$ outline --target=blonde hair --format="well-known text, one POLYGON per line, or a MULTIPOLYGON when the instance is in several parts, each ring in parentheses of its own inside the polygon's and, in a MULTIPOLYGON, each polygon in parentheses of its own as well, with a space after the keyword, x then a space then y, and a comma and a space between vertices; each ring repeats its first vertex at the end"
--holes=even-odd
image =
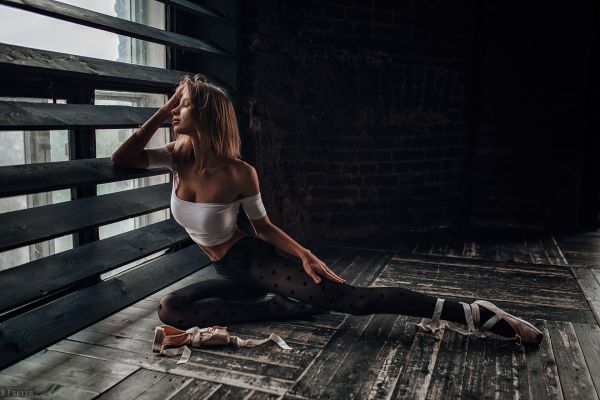
MULTIPOLYGON (((216 154, 218 158, 241 159, 240 148, 241 143, 236 115, 231 99, 226 90, 208 81, 204 75, 200 74, 191 75, 186 73, 180 79, 176 89, 187 87, 190 98, 192 114, 195 122, 196 132, 202 146, 209 146, 216 154)), ((184 134, 176 134, 173 153, 175 160, 186 161, 193 161, 195 156, 191 137, 184 134)))

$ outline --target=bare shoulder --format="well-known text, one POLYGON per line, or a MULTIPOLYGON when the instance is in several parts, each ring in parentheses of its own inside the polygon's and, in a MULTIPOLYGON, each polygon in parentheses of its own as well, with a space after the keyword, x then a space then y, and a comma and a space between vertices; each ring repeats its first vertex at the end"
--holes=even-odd
POLYGON ((232 168, 235 178, 234 178, 239 185, 241 193, 243 197, 252 195, 256 194, 259 190, 258 176, 255 168, 250 164, 245 161, 237 159, 239 160, 232 160, 232 168))
POLYGON ((237 174, 243 177, 245 176, 247 178, 252 176, 256 174, 256 171, 254 167, 246 161, 238 159, 239 160, 232 160, 234 163, 234 167, 235 169, 237 174))

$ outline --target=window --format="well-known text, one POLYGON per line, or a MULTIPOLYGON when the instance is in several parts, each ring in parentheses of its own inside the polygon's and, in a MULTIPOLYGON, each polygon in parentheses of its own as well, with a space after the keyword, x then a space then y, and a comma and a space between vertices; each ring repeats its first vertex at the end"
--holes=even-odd
MULTIPOLYGON (((164 45, 120 35, 6 6, 0 4, 0 42, 37 49, 48 50, 138 65, 166 68, 166 49, 164 45)), ((0 131, 0 167, 13 165, 54 162, 72 159, 69 153, 69 130, 45 130, 41 131, 0 131)), ((107 0, 90 2, 86 0, 63 0, 64 3, 165 30, 165 5, 153 0, 107 0)), ((0 271, 73 248, 73 235, 66 235, 54 239, 25 246, 0 253, 0 271)), ((103 90, 94 90, 94 105, 125 105, 135 107, 159 107, 167 101, 165 94, 123 92, 103 90)), ((64 189, 55 191, 0 198, 0 213, 8 212, 62 202, 71 200, 71 189, 64 189)), ((169 218, 169 209, 152 213, 99 227, 99 239, 108 237, 169 218)), ((133 133, 134 129, 95 129, 96 158, 109 157, 116 148, 133 133)), ((170 176, 166 174, 97 185, 97 195, 101 195, 145 186, 168 182, 170 176)), ((170 141, 169 128, 160 128, 147 147, 158 147, 170 141)), ((0 100, 42 103, 54 103, 52 98, 0 97, 0 100)), ((68 102, 64 99, 56 99, 56 103, 63 104, 68 102)))
MULTIPOLYGON (((201 5, 194 2, 171 2, 152 0, 53 0, 40 2, 13 2, 0 4, 0 50, 4 56, 0 58, 0 112, 6 113, 0 121, 0 240, 0 271, 20 266, 34 269, 43 258, 72 249, 64 259, 79 253, 77 248, 119 235, 132 240, 138 236, 132 231, 150 225, 154 237, 161 237, 172 251, 186 246, 178 239, 171 242, 173 225, 162 221, 170 218, 167 188, 170 192, 170 174, 163 171, 118 171, 107 158, 145 119, 149 112, 164 104, 182 73, 201 73, 227 88, 237 110, 239 77, 239 0, 230 0, 201 5), (120 211, 112 202, 118 199, 130 205, 120 211), (114 116, 108 107, 117 107, 114 116), (42 168, 31 167, 36 164, 43 164, 42 168)), ((161 127, 150 142, 148 147, 159 147, 171 140, 171 131, 161 127)), ((149 245, 148 250, 135 256, 141 258, 156 250, 149 245)), ((48 259, 48 264, 61 258, 48 259)))
MULTIPOLYGON (((237 105, 239 58, 239 0, 227 0, 201 6, 194 1, 134 0, 45 0, 4 2, 0 6, 0 171, 0 280, 13 283, 25 281, 23 285, 9 284, 0 309, 0 317, 9 330, 24 332, 23 338, 31 337, 30 327, 22 324, 20 316, 27 312, 32 318, 47 318, 73 301, 72 295, 86 295, 90 285, 100 288, 114 300, 91 314, 85 313, 74 323, 81 328, 189 275, 200 267, 193 252, 199 251, 183 230, 169 216, 171 184, 168 169, 131 169, 117 167, 106 157, 162 104, 183 73, 204 73, 210 80, 226 85, 237 105), (149 258, 158 258, 156 262, 146 263, 149 258)), ((34 345, 18 343, 10 357, 0 357, 0 369, 64 337, 57 328, 54 335, 38 335, 34 345)), ((170 137, 170 131, 161 128, 148 146, 162 146, 170 137)), ((55 324, 60 329, 64 321, 57 320, 55 324)))

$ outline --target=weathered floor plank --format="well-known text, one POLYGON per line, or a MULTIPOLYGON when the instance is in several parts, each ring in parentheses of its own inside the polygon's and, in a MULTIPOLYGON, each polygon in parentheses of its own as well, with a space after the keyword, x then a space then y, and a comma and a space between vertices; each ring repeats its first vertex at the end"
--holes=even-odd
POLYGON ((59 352, 110 361, 116 361, 150 370, 167 373, 219 383, 250 389, 255 389, 275 394, 284 394, 289 388, 293 381, 260 375, 250 372, 241 372, 228 369, 214 368, 192 360, 185 364, 177 364, 176 359, 163 357, 153 354, 137 353, 93 345, 67 340, 63 340, 50 347, 50 349, 59 352))
POLYGON ((320 395, 325 398, 333 398, 337 396, 341 398, 353 398, 357 397, 358 392, 364 382, 367 372, 366 366, 371 366, 373 360, 385 343, 398 315, 382 314, 373 316, 366 328, 356 342, 349 344, 350 352, 340 367, 333 375, 329 383, 325 389, 320 395))
POLYGON ((414 341, 417 330, 415 324, 421 321, 420 318, 404 316, 400 315, 396 320, 391 330, 387 341, 382 347, 372 362, 369 374, 365 377, 364 384, 360 387, 357 398, 365 398, 372 399, 389 398, 392 394, 394 389, 406 363, 405 361, 408 353, 414 341))
POLYGON ((464 257, 463 253, 464 253, 465 244, 466 236, 464 229, 456 229, 451 232, 451 239, 446 250, 445 256, 450 257, 464 257))
POLYGON ((571 234, 559 234, 555 235, 556 240, 569 265, 600 265, 600 232, 581 232, 583 233, 571 234))
MULTIPOLYGON (((433 369, 437 361, 441 342, 435 335, 421 332, 417 332, 410 349, 406 356, 405 363, 406 364, 401 373, 397 378, 392 398, 405 398, 424 399, 430 384, 433 369)), ((443 336, 444 328, 441 333, 443 336)))
MULTIPOLYGON (((305 371, 297 382, 288 392, 290 394, 310 398, 320 397, 340 367, 342 362, 347 358, 352 348, 352 344, 357 341, 374 315, 349 315, 345 322, 340 327, 324 349, 318 354, 314 361, 305 371)), ((361 255, 349 268, 346 272, 348 281, 355 285, 369 286, 386 265, 390 255, 379 253, 370 257, 370 262, 364 258, 365 254, 361 255)))
POLYGON ((573 325, 569 322, 559 322, 549 321, 548 326, 556 361, 564 397, 567 400, 574 399, 589 400, 598 400, 598 394, 595 389, 590 372, 587 367, 583 353, 574 330, 573 325))
POLYGON ((42 377, 37 376, 33 378, 16 377, 3 373, 0 376, 0 387, 7 389, 10 388, 26 388, 33 391, 34 395, 40 398, 47 398, 60 400, 85 399, 91 399, 96 397, 98 393, 93 391, 84 390, 70 385, 65 385, 61 383, 47 380, 42 377))
POLYGON ((440 297, 463 300, 486 299, 496 303, 501 307, 506 307, 509 312, 520 312, 525 317, 540 317, 582 322, 588 322, 593 319, 589 306, 570 270, 560 266, 562 270, 549 273, 533 268, 528 269, 522 268, 517 270, 507 267, 502 268, 471 265, 453 265, 449 262, 443 264, 419 263, 414 260, 403 260, 393 257, 372 286, 391 286, 398 285, 421 292, 440 297))
POLYGON ((574 329, 586 362, 588 371, 589 371, 597 393, 600 394, 600 327, 594 325, 578 324, 573 324, 574 329))
POLYGON ((600 325, 600 269, 585 267, 573 267, 572 270, 591 309, 594 314, 597 321, 600 325))
POLYGON ((151 386, 155 384, 168 374, 166 374, 161 372, 151 371, 143 369, 139 369, 109 389, 97 398, 100 399, 107 400, 134 399, 146 391, 151 386))
POLYGON ((0 375, 0 381, 5 382, 10 378, 21 379, 22 385, 34 389, 37 395, 51 396, 74 398, 68 394, 70 388, 80 393, 85 398, 90 398, 106 390, 140 368, 117 359, 111 360, 90 359, 85 357, 74 356, 47 350, 43 350, 7 368, 3 369, 0 375), (94 394, 91 397, 86 394, 94 394))
POLYGON ((426 399, 441 399, 460 398, 462 394, 463 381, 467 359, 468 349, 468 337, 457 333, 450 330, 446 330, 443 341, 438 352, 437 361, 432 372, 428 390, 426 394, 426 399))
POLYGON ((554 355, 554 351, 552 346, 546 321, 542 321, 542 324, 537 324, 545 337, 543 341, 539 347, 529 347, 524 349, 526 358, 527 372, 529 387, 529 397, 533 400, 542 400, 546 399, 551 400, 559 400, 563 399, 562 389, 554 355))
POLYGON ((528 243, 524 232, 520 232, 520 240, 515 242, 514 249, 513 258, 515 262, 528 263, 533 263, 533 261, 530 254, 529 249, 528 243))
POLYGON ((556 265, 569 265, 556 239, 553 235, 543 235, 542 240, 543 243, 549 258, 549 263, 556 265))

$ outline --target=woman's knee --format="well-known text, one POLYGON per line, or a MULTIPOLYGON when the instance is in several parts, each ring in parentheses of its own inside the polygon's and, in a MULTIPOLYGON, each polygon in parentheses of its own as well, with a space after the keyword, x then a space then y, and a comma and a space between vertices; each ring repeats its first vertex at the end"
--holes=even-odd
POLYGON ((175 318, 175 316, 183 307, 182 301, 180 297, 175 293, 170 293, 162 298, 159 302, 158 311, 158 315, 160 320, 166 323, 172 323, 175 318))

